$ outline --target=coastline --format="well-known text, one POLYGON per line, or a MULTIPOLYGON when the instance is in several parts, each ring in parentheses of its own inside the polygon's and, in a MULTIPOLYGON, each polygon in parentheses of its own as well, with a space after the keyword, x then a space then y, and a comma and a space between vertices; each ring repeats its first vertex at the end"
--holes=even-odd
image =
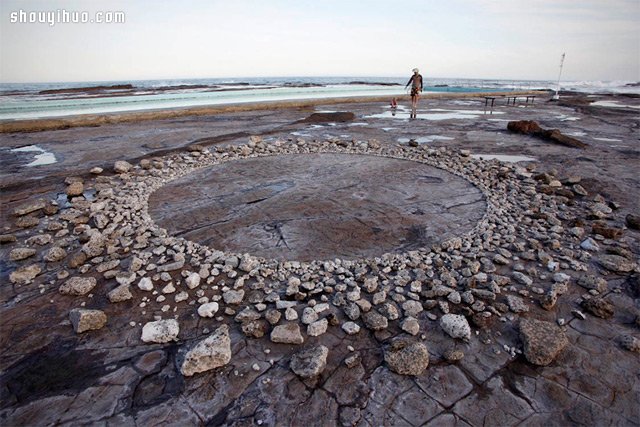
MULTIPOLYGON (((0 133, 34 132, 65 129, 79 127, 90 127, 108 124, 127 123, 192 116, 203 116, 229 113, 268 110, 277 110, 293 108, 305 108, 325 105, 379 102, 389 102, 389 96, 368 96, 360 97, 315 98, 302 100, 278 101, 272 101, 252 103, 239 103, 200 107, 183 107, 163 109, 152 109, 141 112, 136 111, 115 113, 76 115, 63 118, 44 118, 20 120, 10 120, 0 121, 0 133)), ((439 99, 480 98, 486 96, 503 97, 507 95, 512 96, 535 95, 543 96, 550 93, 546 90, 534 90, 530 91, 511 91, 507 93, 493 91, 469 93, 431 93, 422 95, 420 99, 439 99)), ((411 98, 407 95, 396 97, 401 101, 407 101, 411 98)))

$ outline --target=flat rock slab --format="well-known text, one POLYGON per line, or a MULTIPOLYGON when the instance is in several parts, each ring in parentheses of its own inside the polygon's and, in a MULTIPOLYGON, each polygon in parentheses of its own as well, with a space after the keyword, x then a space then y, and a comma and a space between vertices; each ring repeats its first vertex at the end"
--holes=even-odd
POLYGON ((149 199, 149 211, 154 220, 172 234, 224 251, 248 253, 253 255, 282 260, 347 259, 376 256, 389 252, 400 252, 426 246, 470 230, 481 219, 486 207, 482 193, 469 182, 443 170, 417 162, 366 155, 326 154, 304 154, 237 160, 204 169, 172 182, 155 192, 149 199))

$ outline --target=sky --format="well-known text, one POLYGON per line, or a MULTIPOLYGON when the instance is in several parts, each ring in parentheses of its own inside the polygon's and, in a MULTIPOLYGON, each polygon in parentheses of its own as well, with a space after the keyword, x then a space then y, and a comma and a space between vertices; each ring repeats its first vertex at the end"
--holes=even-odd
POLYGON ((410 76, 412 68, 418 67, 425 78, 470 78, 536 80, 557 80, 561 54, 567 53, 562 75, 563 80, 640 80, 640 0, 273 0, 104 0, 0 0, 0 82, 53 82, 236 77, 311 76, 410 76), (87 12, 92 19, 97 11, 124 11, 125 23, 11 23, 11 13, 22 11, 26 13, 41 11, 87 12))

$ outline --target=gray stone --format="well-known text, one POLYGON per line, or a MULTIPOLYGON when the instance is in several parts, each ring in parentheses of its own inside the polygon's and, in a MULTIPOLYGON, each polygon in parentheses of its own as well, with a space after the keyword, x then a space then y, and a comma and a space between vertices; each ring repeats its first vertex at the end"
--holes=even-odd
POLYGON ((64 284, 60 286, 59 291, 61 294, 68 295, 73 295, 78 296, 85 295, 91 291, 95 287, 97 283, 95 278, 91 277, 73 277, 68 279, 64 284))
POLYGON ((568 344, 564 330, 560 328, 553 323, 531 319, 521 319, 520 324, 520 336, 524 345, 524 355, 529 362, 536 365, 544 366, 549 365, 568 344))
POLYGON ((98 330, 105 326, 107 319, 106 314, 100 310, 93 310, 76 308, 71 310, 69 314, 69 317, 75 332, 80 333, 91 330, 98 330))
POLYGON ((272 342, 278 343, 291 344, 301 344, 305 341, 301 334, 299 325, 295 323, 287 323, 289 324, 279 325, 274 327, 271 333, 270 337, 272 342))
POLYGON ((162 320, 150 322, 147 323, 143 326, 141 340, 146 343, 167 343, 173 341, 177 341, 177 337, 179 333, 179 324, 177 320, 173 319, 168 319, 166 320, 162 320))
POLYGON ((42 268, 37 264, 31 264, 33 265, 24 266, 19 268, 11 273, 9 279, 12 283, 20 285, 28 284, 29 283, 42 272, 42 268))
POLYGON ((418 320, 412 317, 407 317, 401 324, 401 329, 405 332, 409 334, 414 336, 418 334, 420 330, 420 326, 418 320))
POLYGON ((374 310, 368 312, 363 314, 362 317, 366 327, 372 330, 385 330, 388 326, 388 322, 387 318, 383 316, 374 310))
POLYGON ((31 248, 15 248, 10 251, 9 256, 10 261, 18 261, 23 260, 32 256, 36 254, 36 250, 31 248))
POLYGON ((354 335, 358 333, 359 333, 360 329, 361 329, 359 325, 354 322, 348 321, 350 322, 346 322, 342 325, 342 329, 349 335, 354 335))
POLYGON ((507 295, 506 297, 509 308, 512 312, 517 313, 529 312, 529 306, 525 303, 523 299, 517 296, 513 295, 507 295))
POLYGON ((429 365, 429 353, 427 347, 423 343, 415 342, 413 343, 408 340, 402 339, 396 339, 391 344, 384 352, 384 359, 391 370, 401 375, 406 375, 417 376, 422 374, 429 365))
POLYGON ((115 288, 108 293, 107 296, 109 298, 110 302, 114 303, 126 301, 133 298, 129 285, 124 284, 115 288))
POLYGON ((292 356, 290 364, 291 370, 297 375, 303 378, 312 378, 321 374, 326 367, 326 362, 329 351, 327 347, 320 345, 319 346, 308 348, 301 351, 292 356))
POLYGON ((199 316, 201 317, 208 318, 212 318, 216 314, 219 309, 219 304, 216 302, 208 302, 210 303, 206 303, 199 306, 197 311, 199 316))
POLYGON ((591 290, 595 290, 600 293, 607 292, 608 284, 606 280, 600 277, 593 275, 584 275, 578 280, 578 284, 584 288, 591 290))
POLYGON ((228 331, 228 325, 222 325, 215 330, 209 337, 199 342, 187 352, 181 365, 180 370, 184 376, 192 376, 197 373, 205 372, 228 364, 231 359, 231 342, 228 331))
POLYGON ((132 169, 133 165, 126 161, 119 160, 114 163, 114 171, 119 174, 128 172, 132 169))
POLYGON ((522 284, 526 286, 530 286, 533 284, 533 280, 531 278, 524 274, 520 272, 517 271, 512 273, 512 276, 517 282, 522 284))
POLYGON ((440 320, 440 326, 447 334, 453 338, 458 338, 466 340, 469 340, 471 336, 471 330, 469 324, 467 320, 464 316, 460 315, 452 314, 445 314, 440 320))
POLYGON ((328 326, 328 322, 326 318, 323 318, 308 325, 307 328, 307 335, 312 336, 319 336, 323 334, 327 331, 328 326))
POLYGON ((60 247, 55 246, 51 248, 45 253, 45 254, 43 258, 45 262, 56 262, 60 261, 66 257, 67 253, 64 249, 60 247))
POLYGON ((241 303, 243 299, 245 294, 245 290, 229 290, 223 293, 223 298, 226 304, 232 305, 239 304, 241 303))
POLYGON ((597 260, 600 265, 606 269, 613 272, 621 273, 625 273, 633 271, 637 266, 637 264, 621 256, 617 255, 601 255, 597 260))

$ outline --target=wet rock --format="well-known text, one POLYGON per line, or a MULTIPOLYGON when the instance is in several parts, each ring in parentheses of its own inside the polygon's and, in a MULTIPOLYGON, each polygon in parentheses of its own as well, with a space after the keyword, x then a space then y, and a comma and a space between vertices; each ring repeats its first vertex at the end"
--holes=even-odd
POLYGON ((38 211, 42 209, 46 206, 46 201, 43 199, 38 199, 33 201, 28 202, 15 208, 13 212, 14 216, 22 216, 38 211))
POLYGON ((0 244, 14 243, 17 240, 15 235, 9 234, 1 234, 0 237, 0 244))
POLYGON ((562 145, 575 148, 586 148, 588 145, 572 137, 563 134, 557 129, 546 130, 540 127, 536 121, 510 121, 507 125, 507 130, 514 132, 529 135, 550 141, 562 145))
POLYGON ((187 352, 180 367, 181 373, 185 376, 192 376, 197 373, 205 372, 228 364, 231 359, 231 342, 228 331, 228 325, 222 325, 215 330, 209 337, 199 342, 187 352))
POLYGON ((70 268, 77 268, 84 264, 85 263, 87 259, 87 255, 83 252, 82 251, 78 251, 70 256, 67 262, 67 263, 70 268))
POLYGON ((108 299, 113 303, 123 302, 133 298, 130 288, 130 286, 126 284, 122 284, 110 291, 107 295, 108 299))
POLYGON ((299 325, 295 323, 290 323, 288 324, 275 326, 272 331, 270 337, 271 341, 276 343, 293 344, 301 344, 305 341, 301 334, 299 325))
POLYGON ((33 265, 24 266, 19 268, 11 273, 9 278, 11 283, 22 285, 29 283, 42 272, 42 268, 37 264, 31 264, 33 265))
POLYGON ((428 348, 423 343, 410 341, 405 339, 396 339, 385 349, 384 356, 384 360, 392 371, 398 374, 403 375, 417 376, 422 374, 429 365, 429 355, 428 348))
POLYGON ((85 295, 91 291, 95 287, 97 283, 95 278, 91 277, 73 277, 68 279, 64 284, 60 286, 59 291, 61 294, 68 295, 73 295, 78 296, 85 295))
POLYGON ((520 336, 524 345, 524 354, 526 358, 530 363, 541 366, 549 365, 568 344, 564 330, 560 328, 553 323, 531 319, 521 319, 520 324, 520 336))
POLYGON ((16 249, 12 249, 9 255, 9 259, 12 261, 18 261, 23 260, 32 256, 36 254, 36 250, 31 248, 14 248, 16 249))
POLYGON ((84 190, 84 186, 82 182, 73 182, 66 188, 66 192, 67 196, 71 197, 80 196, 83 194, 84 190))
POLYGON ((43 258, 46 262, 58 262, 62 260, 67 256, 67 253, 63 248, 55 246, 51 248, 45 253, 45 254, 43 258))
POLYGON ((610 271, 618 273, 627 273, 633 271, 637 266, 637 264, 625 258, 618 255, 602 255, 596 259, 601 266, 610 271))
POLYGON ((622 347, 623 348, 628 351, 639 353, 640 353, 640 339, 637 338, 631 335, 624 335, 620 337, 620 343, 622 347))
POLYGON ((355 119, 355 114, 351 112, 332 112, 328 113, 314 113, 299 122, 304 123, 316 123, 339 122, 344 122, 351 121, 355 119))
POLYGON ((147 323, 143 326, 141 340, 146 343, 167 343, 172 341, 176 341, 180 330, 178 321, 174 319, 168 319, 164 320, 154 321, 147 323))
POLYGON ((457 338, 465 340, 469 340, 471 336, 471 329, 469 324, 467 320, 464 316, 460 315, 452 314, 445 314, 440 320, 440 326, 447 334, 453 338, 457 338))
POLYGON ((370 329, 375 331, 387 329, 388 325, 388 321, 386 317, 380 314, 374 310, 372 310, 363 314, 362 317, 366 327, 370 329))
POLYGON ((91 330, 98 330, 105 326, 107 321, 107 316, 103 311, 99 310, 79 309, 78 308, 70 310, 69 317, 75 332, 80 333, 91 330))
POLYGON ((20 217, 15 223, 17 227, 25 229, 27 228, 31 228, 36 226, 40 223, 39 219, 35 217, 30 215, 25 215, 27 216, 20 217))
POLYGON ((206 303, 199 306, 197 311, 199 316, 201 317, 208 318, 212 318, 218 312, 219 308, 219 304, 216 302, 208 302, 210 303, 206 303))
POLYGON ((598 317, 605 319, 611 318, 614 314, 614 306, 608 301, 604 299, 600 298, 592 298, 594 299, 584 300, 581 305, 586 311, 598 317))
POLYGON ((628 214, 625 219, 626 223, 627 226, 632 229, 639 230, 640 230, 640 215, 628 214))
POLYGON ((116 161, 114 164, 114 172, 120 174, 129 172, 132 168, 134 166, 129 163, 130 162, 119 160, 121 161, 116 161))
POLYGON ((326 367, 326 362, 329 351, 327 347, 321 345, 305 349, 293 355, 291 359, 290 366, 291 370, 297 375, 303 378, 312 378, 321 374, 326 367))

